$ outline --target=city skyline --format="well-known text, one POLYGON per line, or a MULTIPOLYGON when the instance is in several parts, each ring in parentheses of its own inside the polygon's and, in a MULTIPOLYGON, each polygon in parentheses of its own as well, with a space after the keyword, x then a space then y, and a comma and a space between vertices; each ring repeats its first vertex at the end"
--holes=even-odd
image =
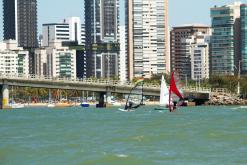
MULTIPOLYGON (((181 1, 177 0, 169 0, 169 27, 185 24, 192 23, 202 23, 210 26, 210 8, 216 5, 220 6, 221 5, 229 4, 234 2, 234 0, 223 0, 220 2, 215 2, 215 0, 202 1, 194 0, 181 1), (185 12, 187 14, 181 14, 185 12), (179 11, 179 13, 176 12, 179 11), (197 13, 200 12, 200 14, 197 13)), ((59 0, 55 0, 51 1, 45 0, 41 0, 43 1, 38 1, 38 33, 41 34, 42 24, 46 23, 50 23, 57 22, 64 18, 68 17, 75 16, 81 17, 83 23, 84 19, 84 11, 83 0, 73 0, 73 4, 69 1, 62 2, 59 0), (56 6, 55 10, 51 7, 56 6), (80 5, 77 4, 82 4, 80 5)), ((0 16, 0 40, 4 39, 3 38, 3 18, 1 13, 0 16)), ((2 0, 0 2, 0 13, 4 12, 3 11, 2 4, 2 0)), ((245 0, 241 3, 247 3, 247 0, 245 0)))

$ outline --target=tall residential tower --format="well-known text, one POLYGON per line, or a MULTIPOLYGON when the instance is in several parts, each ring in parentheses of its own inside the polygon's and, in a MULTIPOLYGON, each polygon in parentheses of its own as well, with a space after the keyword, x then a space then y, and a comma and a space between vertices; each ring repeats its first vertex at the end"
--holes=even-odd
POLYGON ((240 57, 240 29, 240 2, 236 2, 231 5, 227 5, 220 7, 214 6, 216 7, 211 8, 212 29, 211 52, 211 75, 234 75, 236 72, 236 66, 237 68, 239 63, 240 57))
POLYGON ((3 13, 4 35, 4 40, 16 40, 18 44, 18 46, 26 48, 34 48, 38 46, 37 35, 37 0, 3 0, 3 13))
POLYGON ((205 25, 199 24, 188 24, 174 27, 171 31, 171 62, 172 70, 176 71, 182 79, 195 79, 199 77, 202 78, 208 78, 209 66, 209 40, 211 33, 210 27, 205 25), (197 72, 193 71, 197 69, 197 72))
POLYGON ((42 28, 43 30, 42 37, 43 35, 42 46, 48 47, 50 43, 60 41, 66 41, 75 42, 80 45, 85 45, 85 33, 84 26, 85 25, 81 24, 81 21, 79 17, 70 17, 65 19, 60 23, 55 23, 43 24, 43 26, 42 28))
POLYGON ((104 77, 118 77, 118 58, 119 52, 117 47, 118 43, 119 16, 119 0, 85 0, 85 25, 86 47, 87 51, 86 51, 88 63, 87 61, 87 72, 88 70, 87 77, 97 77, 99 78, 104 77), (116 49, 113 48, 116 47, 116 49))
POLYGON ((242 4, 240 8, 240 12, 241 16, 240 15, 241 25, 241 61, 243 62, 239 64, 243 64, 241 66, 241 71, 242 71, 241 73, 246 75, 247 73, 247 4, 242 4))
POLYGON ((132 79, 135 77, 140 77, 144 75, 148 78, 155 74, 168 73, 170 70, 169 40, 168 17, 168 0, 155 0, 149 1, 141 0, 128 0, 127 4, 128 10, 128 40, 129 68, 129 78, 132 79))

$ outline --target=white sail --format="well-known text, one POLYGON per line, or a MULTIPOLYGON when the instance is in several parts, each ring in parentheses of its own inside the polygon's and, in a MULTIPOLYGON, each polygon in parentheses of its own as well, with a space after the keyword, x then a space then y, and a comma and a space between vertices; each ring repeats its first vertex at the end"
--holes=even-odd
POLYGON ((141 80, 137 81, 134 88, 132 88, 128 96, 125 107, 124 109, 127 110, 131 109, 135 109, 139 107, 144 105, 143 87, 144 81, 145 80, 139 79, 141 80))
POLYGON ((166 84, 166 82, 163 75, 162 76, 161 82, 160 93, 160 106, 165 106, 169 105, 169 92, 168 88, 166 84))

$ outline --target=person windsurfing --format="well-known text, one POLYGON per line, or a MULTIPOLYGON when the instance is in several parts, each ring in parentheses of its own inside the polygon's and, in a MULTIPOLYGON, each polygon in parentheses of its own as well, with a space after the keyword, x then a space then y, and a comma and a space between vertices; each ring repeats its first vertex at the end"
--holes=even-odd
POLYGON ((144 105, 143 100, 143 91, 144 77, 142 77, 138 79, 135 83, 135 85, 130 92, 130 95, 129 93, 128 98, 126 102, 125 108, 126 112, 128 110, 130 111, 132 109, 136 109, 143 105, 144 105), (137 98, 134 97, 137 95, 137 98))
POLYGON ((126 104, 125 109, 126 110, 130 111, 131 110, 133 106, 133 102, 130 101, 126 104))

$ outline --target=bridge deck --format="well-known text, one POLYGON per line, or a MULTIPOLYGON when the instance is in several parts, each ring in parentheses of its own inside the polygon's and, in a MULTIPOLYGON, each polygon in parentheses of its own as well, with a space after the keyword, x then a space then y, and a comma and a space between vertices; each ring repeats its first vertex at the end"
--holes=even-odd
MULTIPOLYGON (((114 93, 118 93, 127 94, 134 86, 134 84, 129 82, 125 83, 120 82, 115 80, 89 79, 79 79, 57 78, 53 78, 44 76, 30 75, 20 75, 12 74, 6 75, 1 74, 0 77, 0 85, 7 84, 5 85, 16 86, 28 87, 41 88, 55 89, 76 90, 84 91, 101 92, 105 92, 109 91, 114 93)), ((187 98, 189 94, 194 94, 194 97, 198 97, 204 99, 209 98, 209 94, 212 92, 219 91, 227 93, 227 90, 222 88, 218 89, 202 88, 189 87, 181 89, 184 93, 185 97, 187 98)), ((150 84, 144 84, 144 95, 156 96, 160 96, 160 85, 150 84)))

